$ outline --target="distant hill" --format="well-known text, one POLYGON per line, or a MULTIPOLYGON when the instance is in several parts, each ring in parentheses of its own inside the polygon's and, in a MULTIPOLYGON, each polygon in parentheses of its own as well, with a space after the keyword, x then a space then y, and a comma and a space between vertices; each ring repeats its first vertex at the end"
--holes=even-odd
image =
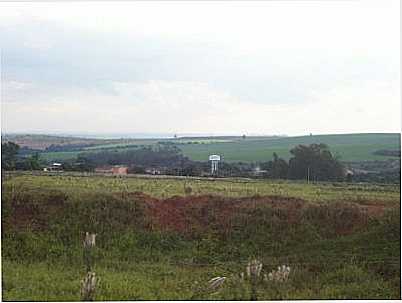
POLYGON ((96 143, 97 140, 92 139, 72 137, 58 136, 45 135, 27 134, 3 134, 2 137, 2 143, 7 141, 11 141, 21 146, 21 147, 25 147, 33 149, 44 150, 48 147, 52 145, 58 145, 81 144, 87 144, 96 143))
POLYGON ((207 161, 209 154, 219 154, 223 156, 224 161, 235 162, 258 162, 271 160, 273 152, 287 160, 290 156, 289 150, 299 144, 326 143, 335 155, 339 156, 341 161, 362 161, 394 159, 400 148, 400 133, 372 133, 370 134, 355 134, 321 135, 290 137, 266 136, 248 136, 244 138, 240 136, 194 137, 184 137, 172 139, 103 139, 68 137, 43 135, 2 135, 2 142, 9 140, 26 147, 43 150, 52 145, 59 145, 64 147, 62 151, 45 152, 41 153, 42 157, 48 160, 61 160, 75 157, 78 153, 83 152, 89 153, 104 150, 113 150, 117 152, 143 145, 168 144, 173 144, 178 146, 186 156, 193 160, 207 161), (87 145, 78 150, 77 145, 87 145), (69 151, 69 147, 74 148, 69 151))
POLYGON ((123 143, 128 144, 134 140, 128 139, 102 139, 68 136, 43 135, 39 134, 2 134, 2 142, 12 141, 22 147, 26 147, 31 149, 44 150, 52 145, 64 146, 73 145, 84 145, 93 146, 111 144, 123 143))

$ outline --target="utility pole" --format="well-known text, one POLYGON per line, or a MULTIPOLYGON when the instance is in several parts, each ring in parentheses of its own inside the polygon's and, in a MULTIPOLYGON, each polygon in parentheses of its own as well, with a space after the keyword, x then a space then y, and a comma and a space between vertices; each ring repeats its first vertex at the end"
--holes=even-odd
POLYGON ((310 175, 310 168, 308 165, 307 172, 307 182, 309 185, 310 175))

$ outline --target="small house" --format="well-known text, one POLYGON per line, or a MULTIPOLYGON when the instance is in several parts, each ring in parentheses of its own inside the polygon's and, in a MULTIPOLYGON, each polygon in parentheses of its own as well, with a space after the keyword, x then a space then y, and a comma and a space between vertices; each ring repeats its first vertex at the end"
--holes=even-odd
POLYGON ((43 171, 49 172, 53 172, 55 171, 59 172, 63 171, 63 167, 61 163, 55 163, 57 162, 51 164, 51 165, 44 168, 43 171))
POLYGON ((112 174, 117 175, 127 175, 128 171, 128 167, 124 166, 113 166, 112 169, 112 174))
POLYGON ((161 174, 161 170, 160 169, 152 168, 147 168, 146 170, 145 168, 145 173, 148 174, 155 175, 159 175, 161 174))
POLYGON ((255 176, 262 176, 266 174, 267 174, 268 171, 266 170, 261 169, 260 166, 257 166, 253 169, 252 174, 255 176))

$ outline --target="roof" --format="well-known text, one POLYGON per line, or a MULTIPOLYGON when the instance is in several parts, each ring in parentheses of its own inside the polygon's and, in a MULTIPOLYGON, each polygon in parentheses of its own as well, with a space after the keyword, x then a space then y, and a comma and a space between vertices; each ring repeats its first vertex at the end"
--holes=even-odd
POLYGON ((128 166, 124 165, 102 165, 104 166, 100 166, 96 167, 96 169, 100 169, 109 170, 113 168, 128 168, 128 166))

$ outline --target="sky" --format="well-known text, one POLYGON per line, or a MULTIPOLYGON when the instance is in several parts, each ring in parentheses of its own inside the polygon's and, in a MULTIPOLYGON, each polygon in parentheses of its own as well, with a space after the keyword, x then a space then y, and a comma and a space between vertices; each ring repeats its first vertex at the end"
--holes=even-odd
POLYGON ((399 132, 401 124, 400 85, 400 5, 398 0, 364 1, 298 1, 221 2, 68 2, 52 3, 46 2, 0 3, 1 87, 1 132, 90 134, 119 133, 250 135, 292 135, 371 132, 399 132))

